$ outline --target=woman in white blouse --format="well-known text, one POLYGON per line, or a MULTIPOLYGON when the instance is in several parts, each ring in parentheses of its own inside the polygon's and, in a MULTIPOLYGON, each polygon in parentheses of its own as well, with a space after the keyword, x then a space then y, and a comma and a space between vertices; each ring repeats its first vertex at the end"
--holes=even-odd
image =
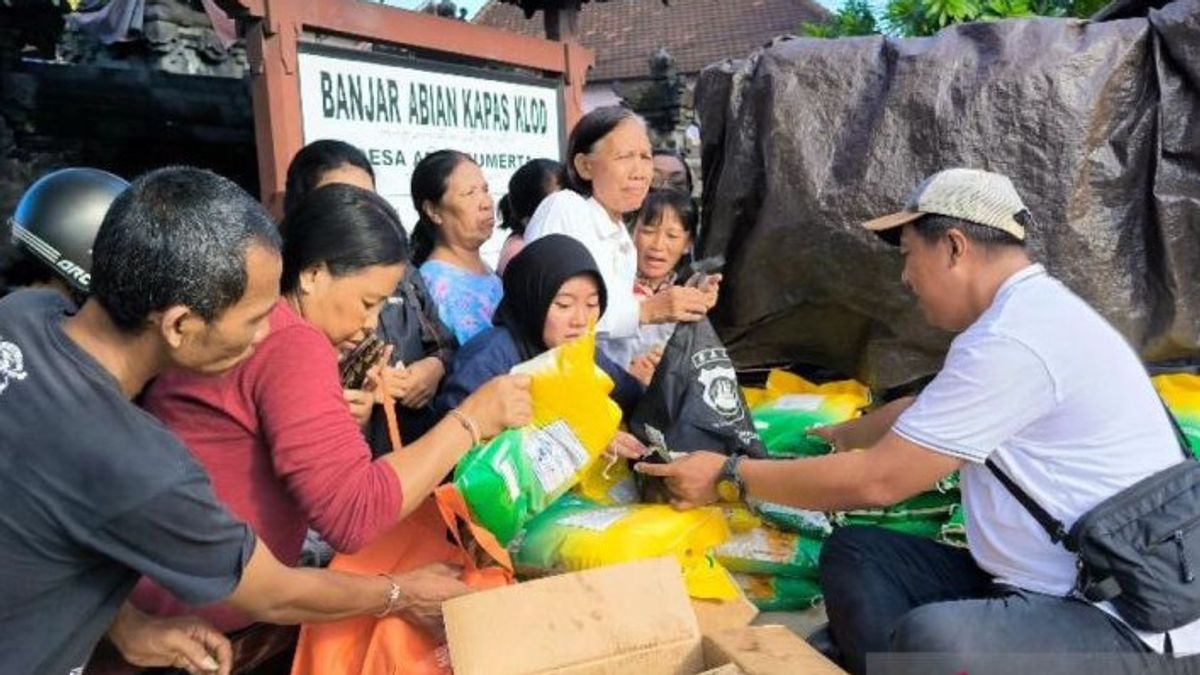
POLYGON ((526 227, 525 238, 528 243, 547 234, 560 233, 573 237, 585 245, 597 263, 608 289, 608 307, 598 326, 601 350, 616 363, 628 368, 635 355, 633 351, 641 324, 699 321, 711 306, 709 294, 695 288, 671 286, 640 302, 634 293, 637 268, 637 253, 622 217, 640 208, 649 190, 653 171, 652 150, 644 121, 629 109, 618 106, 597 108, 584 116, 570 133, 566 163, 570 188, 551 195, 542 202, 526 227))

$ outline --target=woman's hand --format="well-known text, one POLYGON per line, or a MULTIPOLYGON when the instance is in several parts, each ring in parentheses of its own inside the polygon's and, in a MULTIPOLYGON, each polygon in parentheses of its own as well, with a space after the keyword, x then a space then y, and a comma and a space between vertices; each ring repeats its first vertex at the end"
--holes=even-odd
POLYGON ((664 346, 658 346, 648 352, 633 359, 628 370, 633 377, 645 386, 649 386, 657 367, 663 358, 664 346))
POLYGON ((695 322, 704 318, 709 308, 709 296, 698 288, 683 286, 670 286, 643 300, 641 304, 641 323, 648 324, 679 322, 695 322))
POLYGON ((426 357, 406 367, 396 368, 385 368, 383 372, 384 381, 390 394, 403 405, 411 409, 419 409, 427 406, 434 396, 446 372, 441 360, 434 357, 426 357))
POLYGON ((721 274, 711 274, 709 275, 702 275, 697 281, 696 288, 705 294, 708 309, 710 310, 718 303, 720 284, 723 278, 721 274))
POLYGON ((396 577, 394 582, 401 588, 402 598, 401 605, 397 612, 421 628, 440 643, 445 643, 445 631, 442 613, 442 603, 447 600, 470 593, 472 589, 460 580, 461 570, 442 563, 436 563, 396 577))
POLYGON ((344 399, 347 403, 351 414, 361 427, 365 427, 369 420, 374 406, 376 402, 376 396, 374 392, 360 389, 343 389, 344 399))
POLYGON ((630 433, 623 431, 618 431, 606 450, 606 455, 611 458, 622 458, 632 460, 638 460, 644 457, 649 451, 643 443, 630 433))
POLYGON ((494 378, 480 387, 459 405, 459 410, 477 425, 481 439, 492 438, 507 428, 523 427, 531 422, 533 414, 531 388, 532 380, 529 375, 503 375, 494 378))

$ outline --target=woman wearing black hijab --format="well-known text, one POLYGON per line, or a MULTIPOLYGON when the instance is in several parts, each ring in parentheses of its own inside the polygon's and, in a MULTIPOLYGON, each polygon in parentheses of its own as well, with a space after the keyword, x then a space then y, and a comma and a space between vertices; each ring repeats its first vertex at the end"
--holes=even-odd
MULTIPOLYGON (((504 296, 494 316, 492 328, 476 336, 459 350, 437 403, 440 410, 452 409, 478 387, 496 375, 507 373, 513 366, 533 358, 546 351, 584 335, 590 323, 598 321, 607 304, 607 289, 596 264, 586 247, 571 237, 556 234, 546 236, 529 244, 510 261, 503 278, 504 296)), ((643 385, 597 350, 596 363, 614 380, 615 386, 611 396, 625 411, 630 410, 644 390, 643 385)))

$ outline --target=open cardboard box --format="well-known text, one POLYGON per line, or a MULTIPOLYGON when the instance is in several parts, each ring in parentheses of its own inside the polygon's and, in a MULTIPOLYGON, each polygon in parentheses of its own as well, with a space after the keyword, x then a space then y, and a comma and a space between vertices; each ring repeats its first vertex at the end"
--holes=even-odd
POLYGON ((801 673, 835 674, 843 672, 783 626, 752 627, 748 625, 757 613, 745 602, 694 604, 687 596, 678 563, 674 558, 660 558, 556 576, 460 597, 445 603, 443 610, 452 662, 457 675, 516 675, 521 674, 596 675, 696 675, 702 673, 765 675, 801 673))

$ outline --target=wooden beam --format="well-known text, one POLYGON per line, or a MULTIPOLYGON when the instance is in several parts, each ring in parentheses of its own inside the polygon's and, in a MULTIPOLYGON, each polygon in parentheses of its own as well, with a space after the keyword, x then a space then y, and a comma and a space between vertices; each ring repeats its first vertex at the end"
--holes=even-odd
POLYGON ((251 74, 251 87, 260 182, 261 198, 275 216, 282 216, 282 199, 286 181, 286 172, 292 158, 303 145, 297 61, 297 46, 302 26, 291 10, 294 4, 289 0, 264 0, 264 15, 249 25, 246 36, 247 51, 251 74))

